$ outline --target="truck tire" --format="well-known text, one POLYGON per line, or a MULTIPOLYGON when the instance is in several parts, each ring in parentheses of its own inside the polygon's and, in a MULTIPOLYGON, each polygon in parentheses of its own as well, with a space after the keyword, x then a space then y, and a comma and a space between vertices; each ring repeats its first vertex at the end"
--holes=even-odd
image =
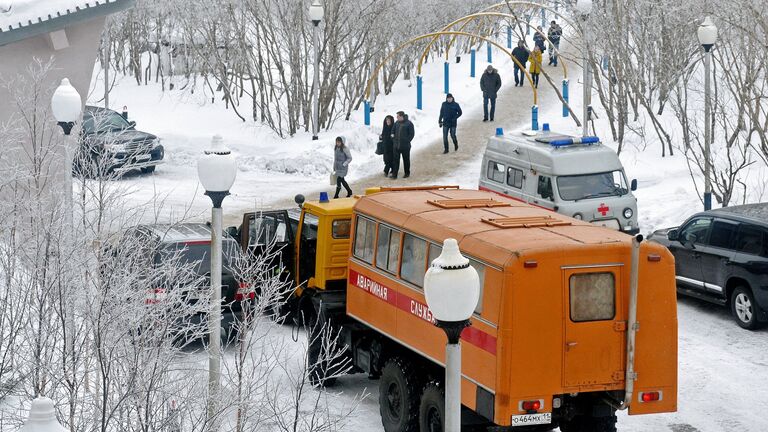
POLYGON ((388 360, 383 368, 379 384, 379 403, 382 422, 385 432, 416 432, 419 428, 418 422, 420 399, 422 391, 419 378, 410 363, 400 357, 393 357, 388 360))
POLYGON ((441 432, 444 430, 445 408, 445 396, 443 386, 437 381, 431 381, 426 386, 421 397, 419 409, 419 420, 420 432, 441 432))
POLYGON ((757 315, 758 315, 757 305, 755 302, 754 297, 750 289, 742 286, 738 286, 733 291, 731 295, 730 302, 731 312, 738 325, 743 328, 751 330, 757 329, 760 325, 757 315))
POLYGON ((307 366, 309 374, 309 380, 312 385, 316 387, 333 387, 337 381, 333 369, 333 365, 328 364, 327 360, 321 361, 321 357, 323 348, 323 327, 332 325, 330 320, 325 320, 321 314, 315 313, 311 319, 311 324, 308 329, 309 344, 307 352, 307 366))

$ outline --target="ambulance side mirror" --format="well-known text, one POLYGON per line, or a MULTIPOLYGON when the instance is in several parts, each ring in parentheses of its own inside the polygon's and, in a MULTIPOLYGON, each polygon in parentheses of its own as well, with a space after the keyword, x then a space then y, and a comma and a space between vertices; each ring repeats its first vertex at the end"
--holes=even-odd
POLYGON ((633 179, 632 181, 631 179, 631 191, 636 191, 637 189, 638 184, 637 179, 633 179))

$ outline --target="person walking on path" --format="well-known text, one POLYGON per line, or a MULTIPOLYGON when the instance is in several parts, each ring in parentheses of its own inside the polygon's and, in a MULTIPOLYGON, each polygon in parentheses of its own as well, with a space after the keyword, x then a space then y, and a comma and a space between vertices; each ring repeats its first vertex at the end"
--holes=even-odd
POLYGON ((485 122, 489 120, 494 121, 497 94, 501 86, 501 78, 497 71, 492 65, 488 65, 488 66, 480 81, 480 86, 483 93, 484 103, 483 102, 484 116, 483 121, 485 122), (490 112, 489 114, 488 105, 489 101, 491 105, 490 112))
POLYGON ((529 50, 525 47, 525 43, 523 40, 519 40, 516 48, 513 49, 512 54, 517 60, 521 64, 519 65, 516 63, 514 66, 514 70, 515 86, 523 86, 525 78, 525 73, 524 71, 530 54, 529 50))
POLYGON ((542 52, 537 44, 531 54, 529 73, 530 72, 534 87, 538 89, 539 79, 539 75, 542 69, 542 52))
POLYGON ((345 143, 345 137, 337 137, 335 141, 334 154, 334 163, 333 167, 336 178, 336 189, 334 199, 339 198, 339 193, 343 185, 347 193, 347 197, 352 196, 352 191, 345 178, 348 172, 348 166, 352 159, 351 154, 345 143))
POLYGON ((543 52, 547 49, 545 44, 546 38, 544 34, 544 32, 541 26, 538 26, 534 35, 533 38, 535 46, 538 46, 541 52, 543 52))
POLYGON ((394 154, 393 137, 394 119, 391 115, 387 115, 384 120, 382 131, 379 140, 383 143, 384 147, 383 159, 384 163, 384 175, 388 176, 392 170, 394 154))
POLYGON ((456 133, 457 127, 457 120, 463 114, 460 106, 454 99, 453 95, 449 93, 446 97, 446 101, 442 103, 439 118, 439 124, 443 131, 443 138, 444 150, 443 154, 449 153, 449 145, 448 138, 449 132, 453 141, 455 151, 458 151, 458 142, 456 133))
POLYGON ((397 179, 399 171, 400 161, 402 155, 404 174, 403 178, 410 178, 410 159, 411 143, 415 135, 415 129, 413 123, 409 120, 407 115, 402 111, 397 112, 397 121, 393 129, 393 143, 394 147, 391 179, 397 179))
POLYGON ((548 31, 548 37, 550 41, 551 46, 550 47, 549 62, 548 64, 556 67, 558 64, 558 53, 560 44, 560 40, 562 35, 562 28, 553 20, 550 27, 548 31))

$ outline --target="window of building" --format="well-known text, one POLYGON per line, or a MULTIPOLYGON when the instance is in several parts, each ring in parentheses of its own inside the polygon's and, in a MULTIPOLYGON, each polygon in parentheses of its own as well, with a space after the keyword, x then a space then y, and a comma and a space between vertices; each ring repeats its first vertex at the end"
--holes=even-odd
POLYGON ((709 239, 709 245, 715 247, 727 249, 732 248, 732 241, 736 233, 738 226, 737 224, 719 220, 716 220, 713 224, 709 239))
POLYGON ((398 231, 384 225, 380 224, 379 229, 376 260, 376 266, 381 269, 393 274, 397 272, 400 248, 401 233, 398 231))
POLYGON ((426 241, 409 234, 405 234, 403 240, 403 247, 401 264, 400 269, 400 277, 405 280, 419 287, 423 287, 424 276, 426 269, 427 247, 426 241))
POLYGON ((615 315, 615 277, 613 273, 582 273, 572 275, 569 280, 570 290, 570 317, 573 322, 579 322, 605 320, 612 320, 615 315))
POLYGON ((374 221, 358 216, 356 224, 355 242, 353 250, 354 256, 370 264, 373 264, 375 235, 376 225, 374 221))
POLYGON ((517 189, 521 189, 523 184, 523 171, 512 167, 507 168, 507 184, 517 189))
POLYGON ((487 173, 487 177, 491 180, 500 183, 504 183, 505 171, 505 166, 499 162, 489 161, 488 166, 487 173))

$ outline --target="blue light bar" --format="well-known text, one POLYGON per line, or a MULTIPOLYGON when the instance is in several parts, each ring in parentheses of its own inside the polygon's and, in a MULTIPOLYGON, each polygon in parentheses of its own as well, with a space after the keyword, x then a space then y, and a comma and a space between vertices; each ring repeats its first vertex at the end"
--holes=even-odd
POLYGON ((319 202, 322 203, 327 203, 329 202, 328 193, 326 192, 321 192, 320 195, 319 202))
POLYGON ((589 137, 573 138, 554 140, 549 142, 550 145, 554 147, 561 147, 578 144, 584 144, 589 145, 599 143, 599 138, 595 136, 589 137))

